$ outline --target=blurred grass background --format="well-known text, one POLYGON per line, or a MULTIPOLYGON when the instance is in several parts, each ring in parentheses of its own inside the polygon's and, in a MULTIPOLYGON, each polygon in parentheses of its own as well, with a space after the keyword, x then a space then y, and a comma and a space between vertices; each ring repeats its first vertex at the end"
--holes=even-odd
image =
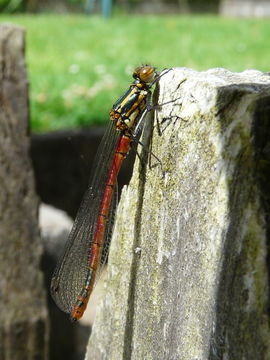
POLYGON ((270 54, 269 50, 270 28, 269 20, 255 19, 230 19, 212 15, 174 16, 130 16, 118 15, 106 20, 98 16, 72 15, 43 15, 0 15, 0 22, 10 22, 23 26, 27 32, 26 54, 30 83, 31 121, 33 131, 37 132, 72 127, 105 124, 108 120, 108 112, 110 108, 132 80, 131 76, 133 68, 143 63, 149 63, 160 69, 174 67, 190 67, 197 70, 205 70, 212 67, 223 67, 233 71, 242 71, 249 68, 255 68, 262 71, 270 71, 270 54))

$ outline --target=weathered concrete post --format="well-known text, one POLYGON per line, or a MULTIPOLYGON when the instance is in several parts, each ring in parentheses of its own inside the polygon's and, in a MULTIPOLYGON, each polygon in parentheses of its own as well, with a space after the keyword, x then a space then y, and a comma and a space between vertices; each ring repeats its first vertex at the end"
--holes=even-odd
MULTIPOLYGON (((269 156, 270 76, 254 70, 236 74, 223 69, 215 69, 200 73, 187 69, 174 69, 161 78, 159 104, 175 99, 173 103, 162 106, 156 113, 151 152, 161 160, 162 169, 153 156, 151 160, 158 165, 154 167, 144 166, 138 161, 129 187, 122 192, 108 267, 108 279, 105 284, 106 292, 99 308, 88 348, 86 359, 102 359, 119 360, 138 359, 169 360, 246 359, 250 360, 269 359, 269 296, 267 260, 267 242, 269 238, 269 184, 265 176, 270 173, 269 156), (159 125, 161 136, 157 131, 159 125)), ((150 154, 142 149, 142 156, 145 160, 150 154)))
POLYGON ((0 25, 0 32, 0 275, 0 360, 47 359, 48 324, 42 275, 40 269, 41 245, 37 220, 37 208, 38 202, 34 190, 34 183, 33 174, 29 158, 28 85, 24 57, 24 32, 21 28, 9 25, 0 25))

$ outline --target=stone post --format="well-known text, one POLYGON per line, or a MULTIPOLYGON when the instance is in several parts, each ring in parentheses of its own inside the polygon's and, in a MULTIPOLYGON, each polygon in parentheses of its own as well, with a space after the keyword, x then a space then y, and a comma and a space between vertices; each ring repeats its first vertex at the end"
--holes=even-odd
POLYGON ((146 145, 141 154, 142 161, 137 160, 131 184, 122 192, 108 264, 108 275, 105 284, 105 294, 99 307, 88 347, 86 359, 134 359, 172 360, 243 359, 254 360, 269 359, 269 272, 268 261, 270 193, 269 189, 270 159, 269 150, 270 76, 254 70, 236 74, 223 69, 213 69, 202 73, 187 69, 172 69, 161 78, 159 91, 154 95, 159 104, 167 103, 155 112, 151 152, 146 150, 150 141, 151 119, 148 119, 142 140, 146 145))
POLYGON ((22 28, 10 25, 0 25, 0 32, 0 275, 0 360, 47 359, 47 351, 48 325, 43 278, 40 269, 40 261, 42 250, 39 234, 37 218, 37 212, 38 200, 36 195, 33 174, 29 156, 29 120, 28 83, 24 55, 24 32, 22 28))

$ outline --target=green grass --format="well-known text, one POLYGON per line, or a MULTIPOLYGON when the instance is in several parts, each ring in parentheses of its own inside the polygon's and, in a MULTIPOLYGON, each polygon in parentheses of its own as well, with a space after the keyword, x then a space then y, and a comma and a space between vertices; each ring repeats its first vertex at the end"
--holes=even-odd
POLYGON ((269 41, 270 37, 270 24, 268 20, 236 19, 228 19, 211 16, 144 16, 116 16, 108 20, 97 17, 58 15, 12 16, 0 15, 0 22, 12 22, 26 27, 27 35, 26 53, 31 89, 31 114, 33 131, 42 131, 66 127, 83 126, 108 122, 108 112, 111 106, 131 81, 131 72, 134 67, 143 63, 150 63, 161 69, 174 66, 189 67, 199 70, 203 70, 213 67, 224 67, 234 71, 242 71, 248 68, 254 68, 264 71, 269 71, 270 63, 269 41))

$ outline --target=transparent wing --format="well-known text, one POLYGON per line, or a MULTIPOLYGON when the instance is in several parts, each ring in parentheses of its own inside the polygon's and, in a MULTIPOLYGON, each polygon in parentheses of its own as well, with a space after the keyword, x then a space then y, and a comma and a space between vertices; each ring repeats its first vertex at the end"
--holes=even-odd
MULTIPOLYGON (((51 284, 51 294, 58 307, 64 312, 69 313, 75 304, 77 297, 84 285, 86 279, 92 241, 96 226, 101 201, 104 191, 109 170, 112 164, 114 153, 120 134, 115 128, 112 122, 110 123, 100 143, 94 163, 93 169, 88 188, 83 198, 63 253, 56 267, 51 284)), ((101 259, 104 264, 104 257, 107 257, 108 249, 110 241, 110 235, 113 224, 114 211, 116 207, 117 193, 116 191, 110 206, 108 223, 106 230, 106 237, 102 252, 101 259)))

